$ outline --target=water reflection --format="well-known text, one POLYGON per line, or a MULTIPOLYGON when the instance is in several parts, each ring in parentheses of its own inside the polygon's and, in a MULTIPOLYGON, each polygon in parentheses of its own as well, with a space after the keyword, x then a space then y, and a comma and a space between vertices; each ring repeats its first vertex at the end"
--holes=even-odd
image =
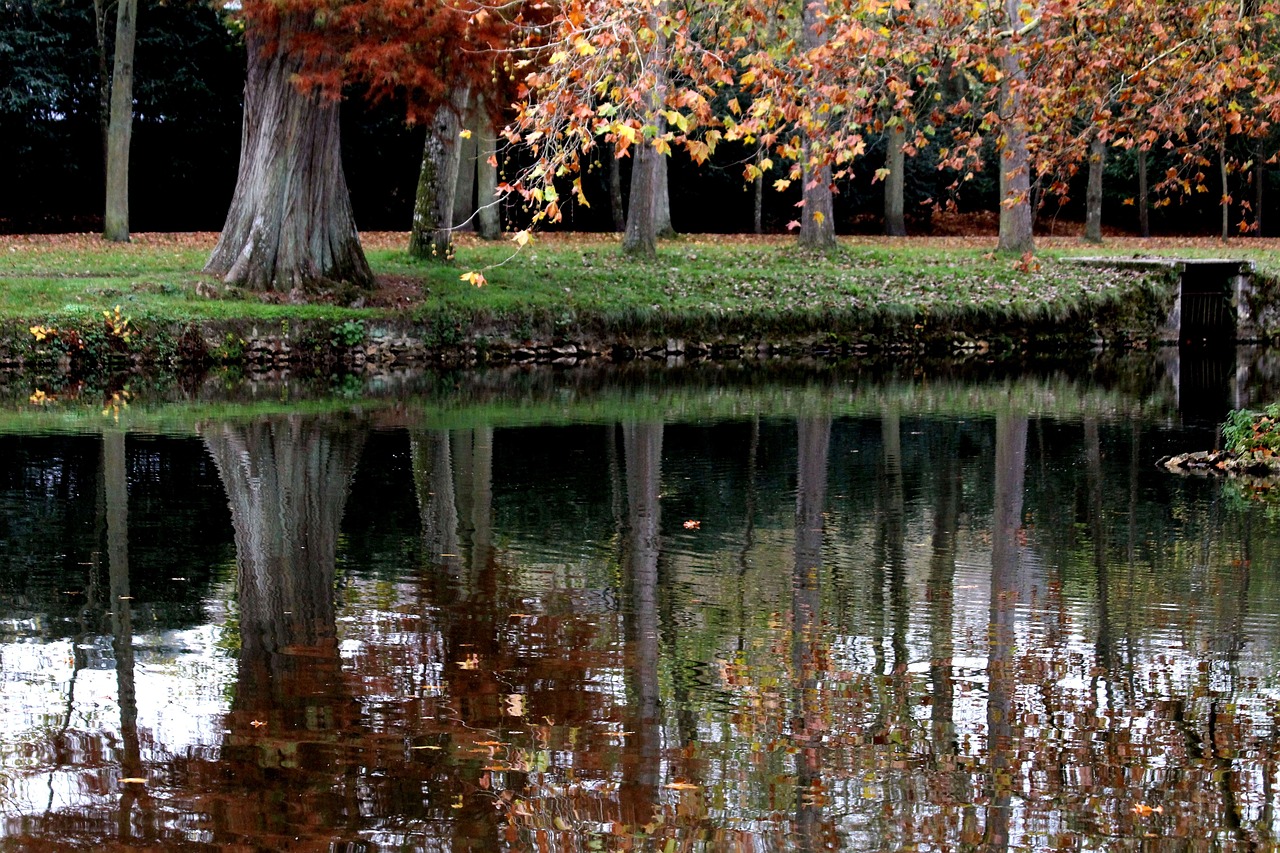
POLYGON ((0 701, 4 847, 235 846, 244 849, 1090 849, 1141 846, 1149 836, 1224 849, 1272 844, 1280 621, 1277 521, 1258 507, 1232 501, 1216 482, 1171 480, 1151 464, 1174 432, 1139 420, 1033 418, 1011 407, 992 418, 925 417, 889 404, 875 417, 744 418, 700 425, 645 416, 555 428, 371 428, 359 415, 277 416, 251 423, 203 422, 198 437, 0 438, 0 701), (34 530, 73 529, 59 557, 34 530), (204 519, 200 549, 185 543, 191 515, 204 519), (156 523, 162 505, 174 516, 171 529, 156 523))

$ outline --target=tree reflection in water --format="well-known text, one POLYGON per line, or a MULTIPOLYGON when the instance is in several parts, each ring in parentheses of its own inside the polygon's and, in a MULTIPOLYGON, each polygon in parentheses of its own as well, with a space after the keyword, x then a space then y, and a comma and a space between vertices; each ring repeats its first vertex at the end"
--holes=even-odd
MULTIPOLYGON (((4 821, 18 848, 201 844, 259 849, 813 849, 1033 850, 1138 847, 1153 834, 1164 848, 1266 849, 1273 844, 1280 589, 1271 569, 1280 553, 1274 518, 1225 502, 1217 484, 1170 483, 1147 471, 1135 429, 1099 418, 1060 424, 1009 412, 987 420, 930 422, 887 411, 882 418, 741 421, 712 432, 651 419, 567 431, 581 466, 550 459, 545 434, 476 428, 371 435, 359 420, 294 417, 247 425, 207 424, 200 433, 226 490, 236 547, 235 604, 222 630, 236 662, 215 747, 158 742, 146 725, 145 678, 166 665, 149 649, 131 544, 149 534, 130 525, 124 434, 108 434, 93 495, 108 557, 110 604, 100 606, 98 632, 112 647, 120 715, 95 742, 99 765, 72 768, 80 715, 59 709, 45 740, 22 746, 44 773, 77 773, 84 793, 112 773, 110 789, 4 821), (542 504, 575 500, 572 531, 542 529, 542 504), (371 454, 395 476, 361 487, 371 454), (403 504, 401 528, 378 511, 403 504)), ((84 677, 94 619, 82 616, 69 676, 84 677)))

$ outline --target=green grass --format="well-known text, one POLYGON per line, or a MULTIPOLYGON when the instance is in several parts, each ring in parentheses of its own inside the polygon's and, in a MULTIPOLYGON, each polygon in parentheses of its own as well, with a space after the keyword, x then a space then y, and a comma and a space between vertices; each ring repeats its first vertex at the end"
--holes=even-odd
MULTIPOLYGON (((801 252, 789 238, 684 237, 662 244, 657 261, 639 263, 622 259, 614 235, 542 235, 517 254, 511 241, 488 244, 471 239, 461 240, 454 266, 414 261, 399 246, 403 240, 385 236, 367 241, 369 261, 383 282, 396 283, 394 305, 385 291, 370 297, 365 308, 323 303, 287 304, 227 288, 200 270, 212 245, 212 235, 140 235, 133 244, 109 244, 89 235, 0 238, 0 323, 13 327, 86 323, 117 304, 141 332, 167 324, 285 323, 311 320, 322 324, 411 322, 429 330, 432 343, 447 344, 488 336, 515 340, 577 335, 714 337, 718 335, 793 336, 871 332, 893 335, 920 325, 973 327, 988 335, 1005 323, 1013 327, 1073 323, 1082 328, 1094 317, 1160 302, 1158 277, 1135 270, 1106 270, 1060 262, 1063 257, 1082 254, 1132 255, 1131 250, 1058 242, 1042 252, 1037 267, 993 255, 986 239, 905 240, 847 239, 828 256, 801 252), (477 289, 459 278, 465 270, 482 270, 489 284, 477 289)), ((1261 271, 1280 280, 1280 264, 1267 252, 1228 248, 1168 246, 1155 250, 1189 256, 1248 256, 1257 260, 1261 271)))

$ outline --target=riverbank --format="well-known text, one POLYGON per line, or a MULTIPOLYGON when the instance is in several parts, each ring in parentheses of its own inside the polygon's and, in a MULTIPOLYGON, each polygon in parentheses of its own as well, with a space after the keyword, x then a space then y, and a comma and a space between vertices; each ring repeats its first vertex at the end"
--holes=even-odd
POLYGON ((638 358, 728 358, 802 355, 1033 353, 1105 346, 1149 346, 1176 298, 1176 281, 1165 271, 1087 268, 1063 262, 1071 256, 1157 254, 1254 258, 1260 278, 1280 280, 1271 241, 1112 241, 1100 248, 1066 238, 1043 240, 1040 256, 1030 262, 993 256, 984 238, 846 238, 829 257, 800 252, 789 237, 700 236, 664 243, 657 263, 635 264, 619 258, 615 235, 540 235, 520 253, 509 240, 489 245, 464 236, 454 267, 414 262, 404 252, 405 234, 362 235, 379 284, 371 293, 347 292, 322 299, 243 293, 199 272, 216 234, 138 234, 130 245, 107 244, 94 235, 0 236, 0 363, 7 367, 70 370, 197 364, 327 367, 429 363, 465 364, 638 358), (460 278, 468 270, 483 271, 488 284, 478 289, 460 278))

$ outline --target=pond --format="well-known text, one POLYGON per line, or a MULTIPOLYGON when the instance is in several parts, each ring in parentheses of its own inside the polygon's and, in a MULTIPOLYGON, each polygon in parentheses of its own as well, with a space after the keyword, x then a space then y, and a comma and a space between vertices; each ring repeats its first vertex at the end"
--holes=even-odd
POLYGON ((1159 456, 1212 445, 1220 398, 1207 407, 1169 390, 1182 369, 1150 380, 1102 367, 1086 374, 758 372, 715 369, 586 375, 533 370, 381 381, 315 397, 288 383, 175 389, 166 403, 124 398, 17 401, 0 420, 0 849, 471 850, 1050 850, 1253 849, 1274 844, 1280 709, 1280 520, 1234 484, 1162 473, 1159 456))

